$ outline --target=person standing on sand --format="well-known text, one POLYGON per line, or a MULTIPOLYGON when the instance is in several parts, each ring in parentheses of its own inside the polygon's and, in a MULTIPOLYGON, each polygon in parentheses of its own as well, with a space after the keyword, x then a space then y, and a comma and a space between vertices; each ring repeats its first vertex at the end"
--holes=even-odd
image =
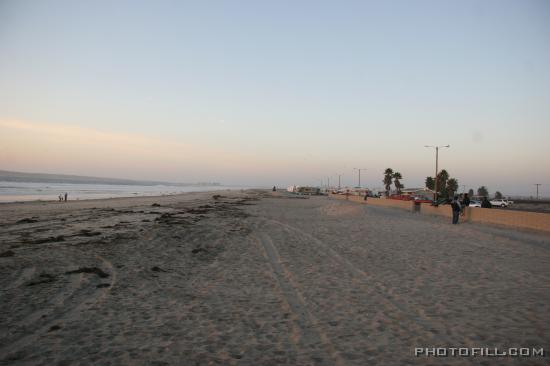
POLYGON ((67 202, 68 194, 69 193, 65 192, 64 197, 64 201, 67 202))
POLYGON ((58 198, 59 202, 62 202, 63 201, 63 197, 62 194, 59 194, 58 198))
POLYGON ((461 206, 457 195, 456 197, 456 194, 451 202, 452 214, 452 224, 458 224, 459 216, 459 215, 461 211, 461 206))

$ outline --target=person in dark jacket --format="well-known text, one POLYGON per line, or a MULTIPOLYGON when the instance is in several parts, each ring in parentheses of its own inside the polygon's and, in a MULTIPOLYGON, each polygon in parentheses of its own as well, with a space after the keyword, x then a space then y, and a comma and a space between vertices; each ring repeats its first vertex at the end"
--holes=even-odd
POLYGON ((453 200, 451 201, 452 215, 452 224, 458 224, 459 216, 461 211, 461 207, 460 202, 458 198, 458 196, 454 196, 453 200))
POLYGON ((492 208, 492 204, 490 202, 487 198, 488 197, 484 197, 481 203, 481 207, 484 208, 492 208))
POLYGON ((470 199, 468 193, 464 193, 463 199, 462 202, 462 207, 461 214, 464 215, 465 208, 470 206, 470 199))

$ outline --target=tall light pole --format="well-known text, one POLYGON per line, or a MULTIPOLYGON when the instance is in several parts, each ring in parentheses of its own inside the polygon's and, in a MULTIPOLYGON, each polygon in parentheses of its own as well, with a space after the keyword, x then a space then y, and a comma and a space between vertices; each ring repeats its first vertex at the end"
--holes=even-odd
POLYGON ((361 170, 366 170, 366 168, 353 168, 353 169, 358 171, 358 187, 361 188, 361 170))
POLYGON ((341 188, 341 178, 342 174, 335 173, 336 176, 337 174, 338 178, 338 190, 342 189, 341 188))
POLYGON ((539 197, 539 186, 543 185, 539 183, 533 185, 537 186, 536 187, 536 198, 538 201, 539 197))
POLYGON ((438 146, 425 145, 425 147, 430 148, 435 148, 436 154, 435 176, 435 186, 434 199, 434 203, 437 204, 438 180, 438 152, 439 148, 450 148, 450 145, 438 146))

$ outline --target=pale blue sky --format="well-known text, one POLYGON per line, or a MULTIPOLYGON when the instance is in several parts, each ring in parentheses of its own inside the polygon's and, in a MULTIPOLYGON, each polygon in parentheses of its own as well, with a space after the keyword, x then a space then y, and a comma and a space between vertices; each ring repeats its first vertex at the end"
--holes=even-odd
POLYGON ((94 159, 91 145, 84 164, 73 157, 74 147, 63 150, 62 142, 38 152, 46 159, 20 159, 21 151, 10 150, 0 158, 2 169, 102 175, 167 180, 216 180, 238 184, 312 184, 335 173, 343 173, 346 184, 356 182, 352 167, 367 167, 363 183, 379 187, 383 168, 390 167, 403 173, 405 186, 421 186, 426 175, 433 174, 434 157, 424 144, 451 144, 451 148, 441 153, 441 165, 462 183, 475 188, 483 184, 510 194, 530 194, 534 183, 550 183, 550 145, 550 1, 420 1, 357 2, 284 1, 0 1, 0 120, 14 120, 37 125, 62 125, 122 135, 142 136, 201 147, 193 162, 183 156, 172 165, 148 161, 146 165, 130 155, 112 165, 94 159), (202 168, 196 166, 202 155, 205 160, 202 168))

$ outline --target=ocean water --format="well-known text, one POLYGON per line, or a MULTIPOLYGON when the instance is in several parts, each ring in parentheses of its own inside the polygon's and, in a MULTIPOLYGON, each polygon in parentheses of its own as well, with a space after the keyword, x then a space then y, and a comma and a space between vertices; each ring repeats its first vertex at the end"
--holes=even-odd
POLYGON ((175 194, 181 193, 226 190, 230 189, 233 190, 245 189, 249 187, 233 187, 215 185, 189 186, 146 185, 92 184, 56 183, 21 182, 4 181, 0 181, 0 202, 15 202, 40 200, 47 201, 57 201, 60 194, 68 193, 68 200, 76 200, 142 196, 151 196, 175 194))

